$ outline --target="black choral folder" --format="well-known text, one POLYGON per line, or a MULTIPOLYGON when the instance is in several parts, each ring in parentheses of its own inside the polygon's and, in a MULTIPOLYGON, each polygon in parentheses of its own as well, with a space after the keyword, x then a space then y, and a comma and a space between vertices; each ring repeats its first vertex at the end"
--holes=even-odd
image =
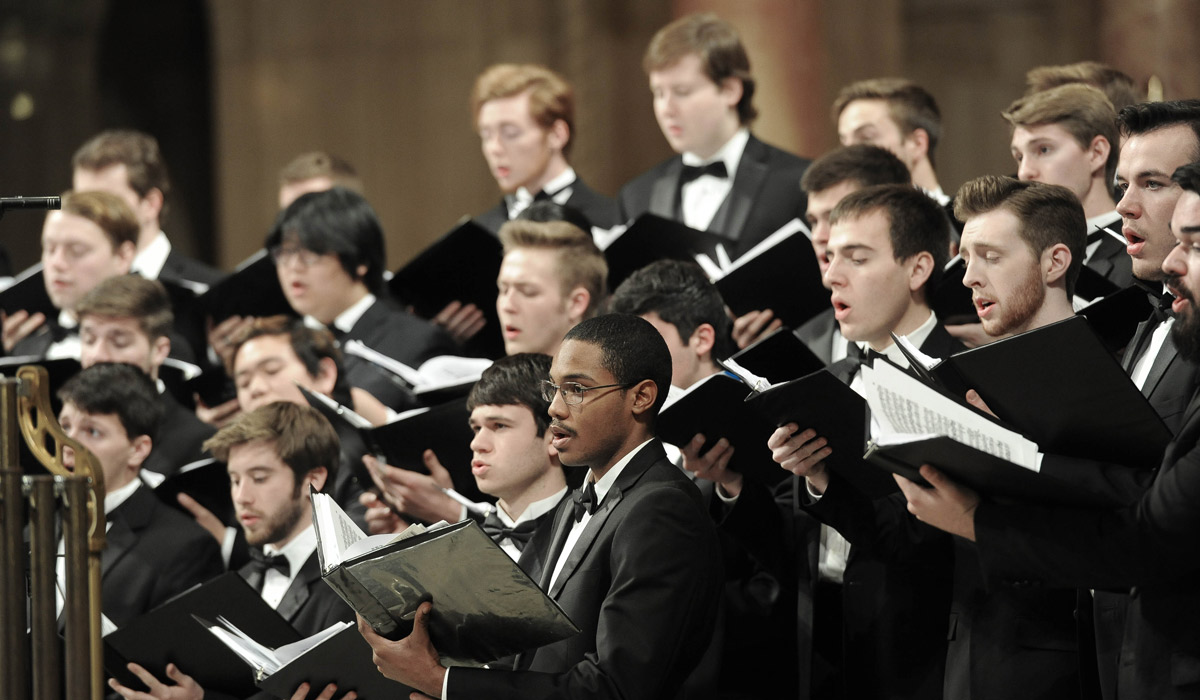
POLYGON ((830 306, 830 292, 823 286, 820 272, 810 239, 798 229, 770 247, 760 249, 756 246, 734 262, 735 267, 713 282, 724 300, 737 317, 756 310, 770 309, 785 326, 798 327, 830 306))
POLYGON ((244 316, 265 317, 277 315, 296 315, 289 304, 280 284, 274 263, 266 249, 262 249, 238 265, 235 271, 213 285, 196 300, 196 309, 207 314, 215 325, 233 316, 244 316))
POLYGON ((682 260, 694 262, 696 254, 704 254, 715 260, 718 245, 732 242, 717 234, 693 229, 680 222, 647 213, 636 218, 623 233, 610 243, 603 251, 609 267, 608 280, 608 290, 614 290, 635 271, 653 262, 664 259, 682 260))
POLYGON ((30 314, 43 313, 47 319, 55 318, 59 311, 53 304, 46 290, 42 263, 39 262, 18 274, 13 280, 12 284, 0 291, 0 310, 9 315, 22 310, 26 311, 30 314))
POLYGON ((774 384, 799 378, 822 369, 825 365, 795 334, 793 330, 784 326, 730 356, 730 359, 751 372, 765 378, 774 384))

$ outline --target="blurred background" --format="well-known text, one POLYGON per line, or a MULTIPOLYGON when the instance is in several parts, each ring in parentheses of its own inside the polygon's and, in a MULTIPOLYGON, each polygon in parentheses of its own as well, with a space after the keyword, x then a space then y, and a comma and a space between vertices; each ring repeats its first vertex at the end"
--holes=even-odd
MULTIPOLYGON (((943 113, 944 133, 935 164, 948 194, 976 174, 1013 172, 1008 130, 998 113, 1022 92, 1029 67, 1093 59, 1121 68, 1145 87, 1154 78, 1165 100, 1200 96, 1200 3, 1188 0, 1128 3, 1115 0, 353 0, 0 0, 0 196, 56 194, 70 186, 70 156, 85 140, 104 128, 131 127, 154 133, 163 149, 174 185, 164 229, 181 250, 228 269, 259 248, 277 210, 278 170, 301 152, 324 149, 355 164, 388 235, 390 269, 399 266, 466 215, 481 213, 501 197, 479 151, 467 100, 475 75, 495 62, 541 62, 565 75, 576 87, 577 113, 572 162, 588 183, 610 196, 629 179, 670 154, 652 115, 641 55, 654 32, 678 15, 712 10, 739 27, 758 83, 756 133, 767 142, 816 158, 837 142, 828 106, 841 85, 857 79, 889 75, 910 77, 934 93, 943 113)), ((35 212, 11 212, 0 221, 0 236, 18 271, 37 260, 42 215, 35 212)))

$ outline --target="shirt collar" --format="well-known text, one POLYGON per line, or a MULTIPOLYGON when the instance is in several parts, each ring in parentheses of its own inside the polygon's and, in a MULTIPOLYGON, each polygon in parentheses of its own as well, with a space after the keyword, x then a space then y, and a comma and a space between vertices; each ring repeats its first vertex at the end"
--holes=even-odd
MULTIPOLYGON (((905 336, 914 347, 920 348, 924 343, 937 324, 937 317, 931 310, 929 316, 923 324, 913 331, 905 336)), ((882 352, 886 358, 901 367, 908 367, 909 363, 904 355, 895 342, 891 342, 882 352)), ((869 346, 866 342, 855 341, 865 354, 869 346)))
MULTIPOLYGON (((377 299, 375 295, 369 293, 345 310, 334 319, 331 325, 338 330, 348 334, 377 299)), ((314 317, 307 315, 304 318, 304 322, 307 327, 315 329, 323 329, 327 327, 314 317)))
POLYGON ((142 483, 136 477, 133 480, 117 489, 106 493, 104 500, 104 508, 106 514, 112 513, 130 497, 142 483))
POLYGON ((507 527, 511 528, 526 521, 534 520, 555 508, 565 495, 568 488, 564 487, 551 496, 531 503, 515 520, 509 516, 503 507, 496 507, 496 513, 501 522, 507 527))
MULTIPOLYGON (((576 174, 572 167, 568 166, 564 171, 546 183, 541 190, 554 197, 560 194, 574 183, 576 178, 576 174)), ((532 202, 536 192, 531 192, 523 186, 518 188, 515 194, 517 201, 525 204, 525 206, 532 202)), ((560 202, 555 198, 556 203, 562 204, 564 202, 560 202)))
POLYGON ((136 253, 131 266, 131 271, 136 272, 148 279, 158 279, 172 248, 166 234, 160 230, 158 234, 149 245, 136 253))
POLYGON ((1106 229, 1111 224, 1121 219, 1120 214, 1114 209, 1109 211, 1087 219, 1086 223, 1088 232, 1100 229, 1106 229))
POLYGON ((719 161, 724 161, 730 181, 734 178, 749 137, 749 131, 744 127, 738 129, 730 140, 724 145, 711 157, 704 159, 688 151, 682 154, 682 161, 685 166, 700 166, 719 161))
POLYGON ((266 544, 263 548, 264 554, 269 555, 283 554, 287 559, 290 569, 290 575, 294 579, 296 574, 316 549, 317 542, 314 528, 310 524, 305 530, 298 534, 282 548, 277 547, 273 544, 266 544))
MULTIPOLYGON (((594 488, 596 496, 596 504, 602 503, 605 496, 619 476, 635 455, 654 439, 650 438, 625 455, 615 464, 611 467, 603 477, 594 483, 594 488)), ((586 479, 591 481, 595 478, 593 472, 589 469, 586 479)))
POLYGON ((950 203, 951 199, 942 189, 940 186, 932 190, 921 188, 920 189, 936 201, 943 207, 950 203))

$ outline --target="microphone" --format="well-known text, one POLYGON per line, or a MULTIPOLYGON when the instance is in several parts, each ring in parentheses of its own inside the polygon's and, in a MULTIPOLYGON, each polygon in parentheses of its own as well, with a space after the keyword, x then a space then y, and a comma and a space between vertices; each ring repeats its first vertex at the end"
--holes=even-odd
POLYGON ((31 197, 18 196, 14 197, 0 197, 0 212, 10 209, 55 210, 61 209, 61 197, 57 196, 47 197, 31 197))

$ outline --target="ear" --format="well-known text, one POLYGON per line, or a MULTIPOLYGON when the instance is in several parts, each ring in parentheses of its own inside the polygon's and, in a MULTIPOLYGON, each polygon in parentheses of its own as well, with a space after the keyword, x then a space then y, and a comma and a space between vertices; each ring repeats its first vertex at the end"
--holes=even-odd
POLYGON ((307 487, 309 483, 318 491, 323 491, 329 474, 327 468, 323 466, 319 466, 314 468, 307 473, 302 480, 300 485, 303 491, 306 496, 308 491, 307 487))
POLYGON ((171 347, 171 342, 168 336, 162 336, 153 341, 151 352, 151 365, 156 368, 162 365, 169 355, 171 347))
POLYGON ((635 417, 641 417, 648 414, 653 409, 658 393, 658 388, 654 381, 645 379, 629 389, 630 394, 632 395, 632 411, 635 417))
POLYGON ((131 442, 131 448, 129 460, 129 467, 135 472, 139 469, 151 452, 153 444, 151 437, 148 435, 141 435, 134 438, 131 442))
POLYGON ((930 141, 928 132, 922 128, 917 128, 912 131, 905 139, 913 144, 914 152, 920 156, 928 157, 929 147, 930 141))
POLYGON ((934 267, 934 260, 932 254, 927 251, 921 251, 910 257, 908 261, 909 269, 909 282, 910 292, 915 292, 923 288, 930 278, 934 267))
POLYGON ((151 188, 140 201, 140 206, 145 207, 145 213, 157 220, 160 217, 164 202, 164 194, 157 188, 151 188))
POLYGON ((548 140, 551 147, 555 150, 561 152, 569 142, 571 135, 569 125, 563 120, 558 118, 551 126, 547 132, 548 140))
POLYGON ((1103 177, 1112 146, 1104 136, 1096 135, 1093 138, 1087 150, 1090 168, 1094 175, 1098 170, 1103 177))
POLYGON ((589 291, 582 287, 576 287, 568 294, 566 302, 568 316, 573 323, 577 323, 583 319, 584 315, 587 311, 591 300, 589 291))
POLYGON ((322 358, 319 362, 318 373, 314 376, 313 389, 322 394, 328 395, 332 393, 337 380, 337 369, 336 364, 332 358, 322 358))
POLYGON ((1065 277, 1072 261, 1072 255, 1066 244, 1058 243, 1043 251, 1042 258, 1042 264, 1044 280, 1047 286, 1052 286, 1065 281, 1065 277))
POLYGON ((360 281, 364 279, 368 271, 368 266, 364 264, 356 267, 355 270, 355 281, 360 281))
POLYGON ((136 243, 128 241, 124 241, 114 250, 114 254, 119 260, 122 274, 128 274, 131 269, 133 261, 137 251, 136 243))
POLYGON ((710 358, 713 347, 715 344, 715 330, 711 324, 703 323, 696 328, 688 341, 688 345, 697 355, 703 359, 710 358))
POLYGON ((735 109, 742 98, 744 91, 744 85, 740 79, 733 77, 727 77, 717 85, 723 101, 728 108, 735 109))

